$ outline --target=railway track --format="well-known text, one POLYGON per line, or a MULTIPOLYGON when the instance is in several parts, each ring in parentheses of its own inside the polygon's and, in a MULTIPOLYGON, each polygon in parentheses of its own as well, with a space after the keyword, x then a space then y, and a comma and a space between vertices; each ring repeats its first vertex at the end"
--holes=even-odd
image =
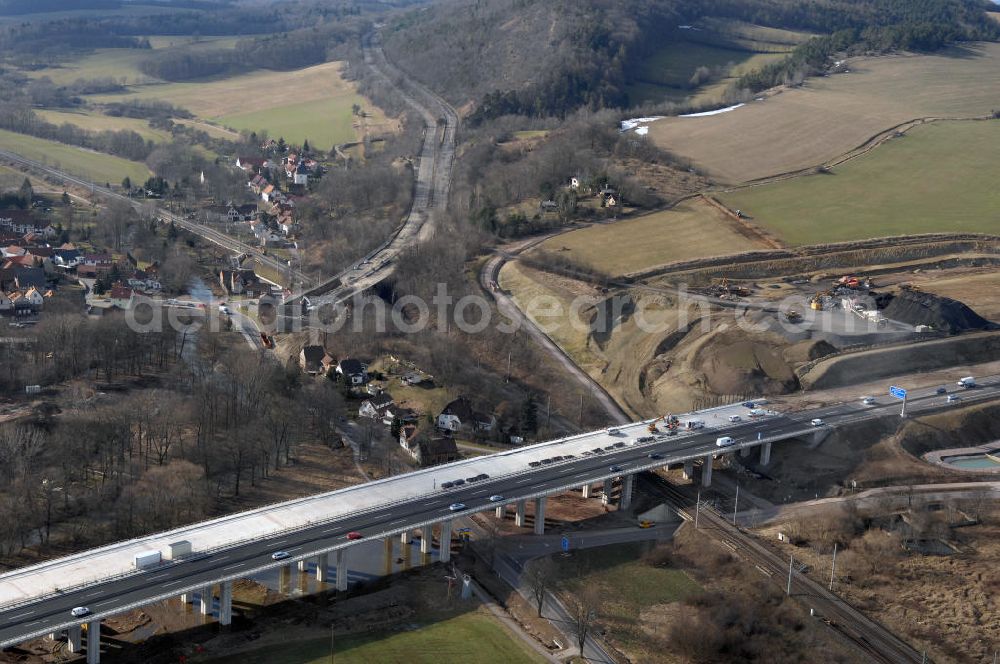
MULTIPOLYGON (((881 624, 865 615, 819 583, 792 569, 790 593, 817 612, 831 629, 863 653, 870 661, 888 664, 904 664, 931 662, 881 624)), ((757 570, 786 589, 790 562, 748 534, 731 524, 713 508, 703 504, 698 510, 696 500, 661 477, 647 474, 639 478, 645 489, 664 498, 685 520, 694 521, 697 514, 700 529, 723 544, 739 557, 754 565, 757 570)))

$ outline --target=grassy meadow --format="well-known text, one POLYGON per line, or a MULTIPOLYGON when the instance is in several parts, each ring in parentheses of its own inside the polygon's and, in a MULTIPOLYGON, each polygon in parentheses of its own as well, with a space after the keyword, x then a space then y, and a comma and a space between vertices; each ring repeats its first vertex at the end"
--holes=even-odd
POLYGON ((215 80, 191 82, 151 84, 131 87, 126 94, 92 95, 87 100, 96 103, 130 100, 162 100, 190 111, 201 119, 238 130, 266 131, 273 137, 283 136, 287 141, 300 142, 306 138, 316 148, 329 149, 336 143, 349 142, 356 138, 351 108, 356 102, 370 114, 369 123, 385 122, 384 115, 358 95, 353 85, 340 76, 343 63, 331 62, 299 70, 284 72, 263 70, 215 80))
POLYGON ((157 143, 170 140, 170 135, 164 131, 152 129, 146 120, 137 118, 113 117, 104 115, 94 111, 60 111, 43 109, 35 111, 37 115, 48 122, 58 125, 66 123, 74 125, 91 132, 126 130, 134 131, 145 139, 157 143))
POLYGON ((691 159, 695 165, 722 182, 739 183, 818 165, 860 146, 874 136, 897 125, 921 117, 968 117, 988 114, 999 105, 996 91, 1000 88, 1000 44, 969 44, 931 55, 902 55, 856 58, 847 63, 848 73, 810 79, 804 87, 783 91, 760 102, 753 102, 732 112, 698 118, 668 118, 650 124, 649 137, 675 154, 691 159))
POLYGON ((145 181, 151 174, 148 168, 141 163, 56 142, 7 131, 0 129, 0 148, 49 165, 98 183, 119 183, 127 176, 136 182, 145 181))
POLYGON ((681 202, 675 208, 609 224, 596 225, 562 234, 539 244, 539 249, 563 255, 611 275, 622 275, 637 272, 676 261, 740 252, 757 247, 733 226, 733 222, 713 207, 699 200, 681 202))
POLYGON ((939 122, 915 127, 901 137, 894 138, 866 154, 835 167, 830 174, 811 175, 737 191, 719 196, 727 206, 744 210, 759 224, 793 245, 800 245, 932 232, 978 232, 1000 234, 1000 190, 996 181, 996 155, 1000 153, 1000 120, 939 122))
MULTIPOLYGON (((339 664, 438 664, 442 662, 474 662, 484 664, 534 664, 546 661, 489 616, 479 612, 459 614, 449 619, 425 625, 416 625, 414 629, 340 637, 335 640, 335 661, 339 664)), ((197 658, 191 661, 212 664, 325 664, 331 661, 329 635, 320 638, 268 646, 227 657, 208 659, 197 658)))

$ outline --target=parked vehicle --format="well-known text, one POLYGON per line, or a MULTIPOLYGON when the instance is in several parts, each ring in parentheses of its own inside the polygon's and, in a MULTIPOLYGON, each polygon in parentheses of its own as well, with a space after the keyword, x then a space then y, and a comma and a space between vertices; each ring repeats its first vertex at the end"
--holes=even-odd
POLYGON ((134 555, 134 567, 139 570, 145 570, 159 565, 161 561, 161 553, 157 550, 150 550, 138 553, 134 555))
POLYGON ((730 422, 735 423, 741 421, 741 416, 737 415, 732 415, 728 417, 729 421, 730 422))
POLYGON ((454 486, 453 482, 448 481, 441 483, 441 488, 444 489, 449 489, 453 487, 454 486))
POLYGON ((704 421, 698 420, 691 420, 685 423, 685 427, 690 430, 702 429, 705 425, 704 421))

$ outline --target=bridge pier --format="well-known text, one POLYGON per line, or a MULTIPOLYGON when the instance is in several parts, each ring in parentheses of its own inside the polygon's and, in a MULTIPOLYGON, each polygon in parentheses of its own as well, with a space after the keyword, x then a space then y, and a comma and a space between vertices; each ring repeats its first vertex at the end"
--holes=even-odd
POLYGON ((439 560, 446 563, 450 561, 451 547, 452 525, 451 520, 446 520, 441 522, 440 527, 441 528, 439 546, 439 560))
POLYGON ((211 612, 213 600, 213 586, 208 586, 201 591, 200 596, 200 613, 203 615, 209 615, 211 612))
POLYGON ((327 553, 317 555, 316 578, 317 582, 326 583, 328 578, 328 571, 329 557, 327 553))
POLYGON ((539 535, 544 534, 545 522, 545 512, 547 499, 543 496, 535 499, 534 533, 534 534, 539 535))
POLYGON ((516 527, 524 527, 525 520, 526 502, 525 500, 520 500, 516 502, 515 522, 516 527))
POLYGON ((769 443, 763 443, 760 447, 760 466, 766 466, 770 464, 771 455, 772 443, 768 442, 769 443))
POLYGON ((501 520, 505 519, 506 511, 506 505, 498 505, 495 510, 495 517, 501 520))
POLYGON ((231 626, 232 618, 232 601, 233 585, 232 581, 225 581, 220 584, 220 594, 219 623, 224 626, 231 626))
POLYGON ((408 531, 403 531, 400 535, 400 540, 401 544, 405 546, 410 544, 412 535, 411 531, 407 530, 408 531))
POLYGON ((308 560, 304 559, 297 562, 298 572, 308 572, 308 560))
POLYGON ((591 497, 591 493, 592 485, 590 484, 586 484, 581 487, 582 498, 587 499, 591 497))
POLYGON ((611 501, 611 497, 613 484, 613 480, 610 478, 605 480, 604 479, 601 501, 603 505, 609 505, 611 501))
POLYGON ((683 462, 683 469, 682 473, 683 479, 688 480, 692 480, 694 473, 694 464, 693 460, 688 460, 683 462))
POLYGON ((82 648, 82 630, 81 625, 73 625, 67 629, 67 648, 70 653, 79 653, 82 648))
POLYGON ((702 474, 701 478, 703 487, 711 487, 712 474, 713 454, 709 454, 704 457, 702 465, 702 474))
POLYGON ((187 605, 191 599, 191 593, 185 592, 180 595, 180 600, 182 607, 187 605))
POLYGON ((629 508, 631 503, 634 486, 634 474, 630 474, 622 477, 622 483, 621 496, 619 505, 620 509, 624 510, 629 508))
POLYGON ((432 526, 425 526, 421 528, 421 533, 420 552, 423 554, 430 554, 432 550, 433 528, 432 526))
POLYGON ((338 549, 336 552, 336 587, 339 592, 347 591, 348 587, 348 570, 346 564, 345 556, 346 550, 344 549, 338 549))
POLYGON ((383 545, 384 549, 383 557, 384 561, 383 568, 384 575, 389 576, 392 572, 392 568, 394 557, 394 537, 388 536, 384 538, 383 545))
POLYGON ((751 447, 744 447, 740 449, 740 457, 744 458, 749 456, 751 451, 751 447))
POLYGON ((100 630, 101 620, 95 620, 87 623, 87 635, 86 658, 87 664, 99 664, 100 658, 100 630))

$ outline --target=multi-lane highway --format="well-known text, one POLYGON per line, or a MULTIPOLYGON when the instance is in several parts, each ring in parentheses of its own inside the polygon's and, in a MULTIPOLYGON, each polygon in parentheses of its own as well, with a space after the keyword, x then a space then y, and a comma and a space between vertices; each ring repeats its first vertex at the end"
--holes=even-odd
MULTIPOLYGON (((333 499, 346 491, 372 491, 374 506, 325 519, 320 512, 306 527, 272 533, 152 570, 79 585, 67 571, 58 592, 40 590, 0 610, 0 647, 82 622, 70 616, 69 609, 86 604, 98 618, 219 582, 239 578, 322 553, 351 546, 346 533, 356 530, 368 538, 387 536, 515 502, 560 493, 574 487, 754 445, 808 435, 818 430, 809 422, 816 417, 824 418, 824 427, 834 427, 868 419, 896 415, 899 405, 888 397, 882 397, 872 406, 859 401, 749 421, 720 423, 719 427, 672 436, 656 436, 653 442, 636 442, 647 433, 645 422, 620 427, 617 434, 600 431, 443 466, 329 494, 333 499), (439 484, 494 466, 499 470, 489 479, 442 491, 439 484), (426 489, 415 494, 400 493, 393 485, 411 481, 411 476, 419 476, 426 489), (734 437, 737 444, 724 450, 716 446, 716 439, 723 435, 734 437), (279 550, 291 552, 291 558, 277 563, 270 555, 279 550), (563 456, 562 460, 534 466, 530 463, 555 456, 563 456), (448 507, 461 502, 466 508, 453 512, 448 507), (504 496, 502 503, 490 502, 490 496, 504 496)), ((930 389, 911 393, 907 411, 915 413, 954 407, 930 389)), ((1000 398, 1000 376, 981 379, 979 388, 961 391, 964 403, 1000 398)), ((70 569, 69 558, 46 563, 29 570, 26 575, 70 569)), ((26 573, 16 571, 0 576, 0 585, 13 580, 25 586, 26 573)), ((279 504, 264 511, 275 514, 286 508, 279 504)))

